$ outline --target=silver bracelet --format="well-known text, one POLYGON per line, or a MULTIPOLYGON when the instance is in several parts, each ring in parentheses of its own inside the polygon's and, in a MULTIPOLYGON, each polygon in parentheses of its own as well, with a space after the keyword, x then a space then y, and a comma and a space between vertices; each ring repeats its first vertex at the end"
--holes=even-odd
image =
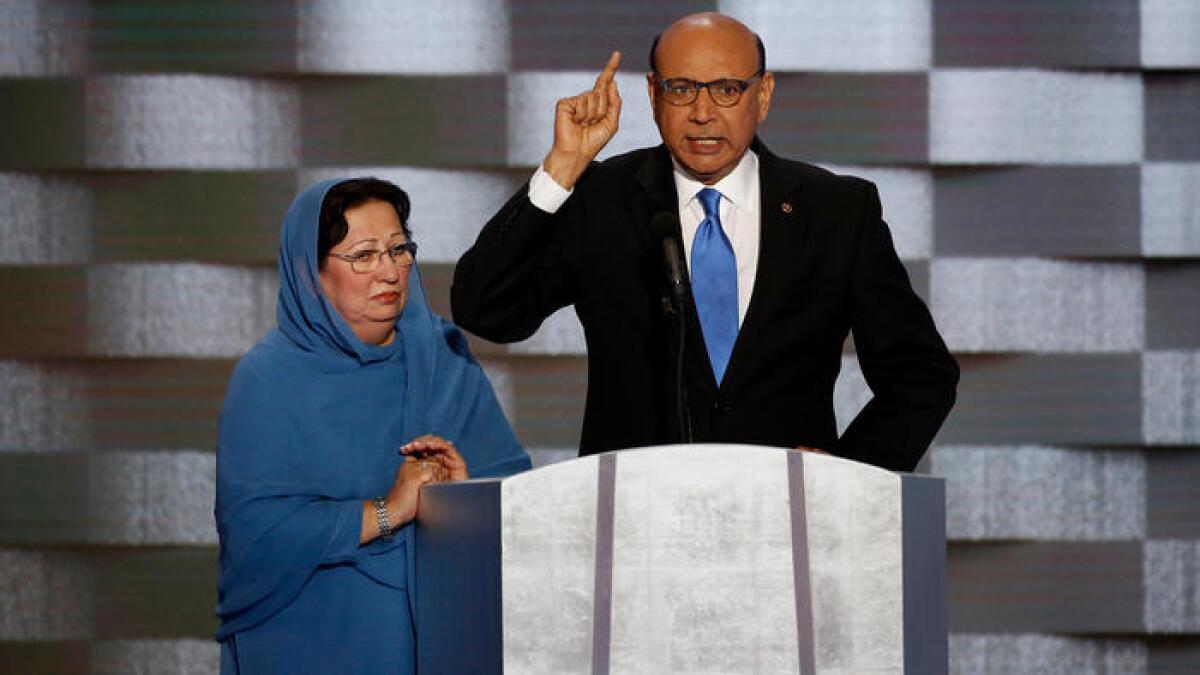
POLYGON ((386 540, 390 540, 392 536, 393 532, 389 521, 387 507, 384 497, 380 496, 372 499, 376 513, 380 536, 386 540))

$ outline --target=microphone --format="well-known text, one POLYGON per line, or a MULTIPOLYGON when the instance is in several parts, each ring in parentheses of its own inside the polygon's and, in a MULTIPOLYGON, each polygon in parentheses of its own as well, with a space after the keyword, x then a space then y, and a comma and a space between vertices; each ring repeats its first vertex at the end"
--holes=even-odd
POLYGON ((679 229, 679 220, 677 214, 663 211, 656 214, 651 221, 651 229, 655 237, 661 240, 666 267, 668 286, 672 301, 677 312, 682 314, 687 286, 687 278, 680 243, 675 234, 679 229))
POLYGON ((693 431, 684 388, 683 368, 686 328, 685 308, 688 282, 680 242, 675 234, 681 230, 677 213, 664 211, 653 215, 650 225, 653 236, 661 241, 664 256, 672 313, 675 318, 675 330, 677 339, 675 371, 676 411, 679 428, 679 437, 684 443, 693 443, 693 431))

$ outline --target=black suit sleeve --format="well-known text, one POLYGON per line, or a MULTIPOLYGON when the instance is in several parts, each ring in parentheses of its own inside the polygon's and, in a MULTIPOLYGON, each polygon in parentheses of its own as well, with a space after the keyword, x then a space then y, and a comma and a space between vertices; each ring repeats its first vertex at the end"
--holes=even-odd
POLYGON ((545 213, 530 202, 526 184, 487 222, 474 245, 458 260, 451 290, 451 304, 454 321, 465 329, 492 341, 506 343, 526 339, 535 332, 547 316, 574 300, 576 282, 575 265, 578 259, 574 199, 569 199, 556 214, 545 213))
POLYGON ((873 185, 867 184, 861 209, 863 214, 852 274, 851 328, 859 363, 874 397, 848 427, 836 448, 839 455, 894 470, 913 471, 953 405, 960 369, 945 345, 924 302, 915 294, 882 217, 878 194, 873 185))

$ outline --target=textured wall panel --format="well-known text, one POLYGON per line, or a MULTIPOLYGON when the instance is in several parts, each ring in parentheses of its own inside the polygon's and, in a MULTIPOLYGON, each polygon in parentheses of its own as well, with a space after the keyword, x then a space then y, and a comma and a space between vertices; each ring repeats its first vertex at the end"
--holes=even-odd
POLYGON ((1200 632, 1200 542, 1193 540, 1152 540, 1144 543, 1145 628, 1152 632, 1179 633, 1185 632, 1190 633, 1200 632))
POLYGON ((863 74, 800 74, 778 73, 769 117, 759 130, 762 138, 775 153, 798 159, 846 163, 923 163, 929 158, 928 76, 924 73, 863 74))
POLYGON ((828 165, 824 167, 840 174, 857 176, 874 182, 878 189, 883 211, 883 217, 888 224, 898 254, 905 260, 928 259, 932 252, 934 185, 933 178, 927 170, 862 166, 828 165))
POLYGON ((550 357, 546 358, 517 360, 513 369, 516 398, 516 413, 510 417, 520 440, 528 447, 563 447, 578 448, 587 381, 587 363, 583 357, 550 357))
POLYGON ((1145 441, 1149 443, 1174 444, 1200 444, 1200 351, 1154 351, 1145 353, 1142 357, 1143 432, 1145 441))
POLYGON ((1186 263, 1158 262, 1147 264, 1145 276, 1146 333, 1147 347, 1153 349, 1200 349, 1200 260, 1186 263))
POLYGON ((1141 62, 1148 67, 1200 67, 1200 42, 1197 38, 1200 33, 1200 4, 1187 0, 1140 0, 1141 62))
POLYGON ((503 166, 506 143, 506 79, 498 74, 448 77, 414 76, 321 78, 303 81, 303 163, 307 166, 384 166, 393 165, 452 166, 503 166))
POLYGON ((1139 59, 1138 0, 1106 0, 1102 2, 1073 2, 1069 0, 1008 0, 998 3, 991 0, 934 0, 934 60, 938 66, 1041 66, 1064 67, 1135 66, 1139 59))
POLYGON ((32 174, 0 173, 0 209, 5 215, 0 221, 0 264, 56 264, 84 262, 92 250, 91 220, 93 205, 90 192, 78 183, 53 177, 45 177, 32 174))
POLYGON ((1145 254, 1155 256, 1200 256, 1200 163, 1146 163, 1141 168, 1141 199, 1142 249, 1145 254))
POLYGON ((299 4, 299 47, 298 62, 300 70, 331 73, 438 73, 453 74, 503 71, 509 63, 509 22, 505 4, 491 0, 453 0, 427 4, 413 3, 401 5, 385 0, 318 0, 299 4))
POLYGON ((1135 675, 1148 672, 1148 649, 1143 642, 1127 639, 1087 639, 1029 634, 1002 635, 952 634, 949 639, 949 672, 962 674, 985 673, 1038 673, 1044 675, 1075 675, 1083 673, 1119 673, 1123 675, 1135 675))
POLYGON ((1176 450, 1158 448, 1146 454, 1147 475, 1146 502, 1148 536, 1155 539, 1200 539, 1200 499, 1196 499, 1196 490, 1200 483, 1200 448, 1187 448, 1176 450))
POLYGON ((7 0, 0 8, 0 44, 5 45, 0 51, 0 76, 36 76, 78 73, 86 67, 87 27, 83 17, 87 4, 85 0, 7 0))
POLYGON ((89 542, 105 544, 217 544, 217 536, 213 514, 215 490, 215 456, 212 452, 178 451, 174 452, 129 452, 100 455, 93 460, 89 472, 89 490, 86 516, 90 523, 89 542))
POLYGON ((956 405, 939 434, 940 442, 958 444, 1133 445, 1142 443, 1142 359, 1137 355, 1056 355, 988 356, 957 356, 962 372, 956 405))
POLYGON ((516 369, 513 363, 495 359, 480 359, 480 364, 490 382, 497 400, 510 424, 516 424, 517 399, 516 392, 516 369))
POLYGON ((91 569, 95 581, 92 593, 94 618, 93 637, 99 640, 118 640, 156 638, 175 638, 210 639, 217 626, 214 610, 216 604, 217 550, 213 547, 169 547, 100 547, 79 555, 91 569))
POLYGON ((1192 71, 1144 75, 1145 89, 1145 152, 1147 160, 1172 161, 1200 161, 1200 73, 1192 71))
POLYGON ((947 575, 950 627, 952 632, 981 633, 1003 633, 1026 632, 1090 634, 1136 633, 1143 629, 1142 543, 1132 542, 973 544, 951 544, 947 552, 947 575))
POLYGON ((1093 451, 1028 446, 1000 447, 942 446, 931 451, 931 474, 946 478, 947 537, 958 540, 987 540, 1010 539, 1087 541, 1142 538, 1146 532, 1146 469, 1141 453, 1115 450, 1093 451))
POLYGON ((92 647, 91 662, 91 672, 106 675, 153 675, 159 673, 174 673, 178 675, 198 675, 218 672, 220 668, 220 646, 211 640, 193 639, 174 640, 123 640, 98 642, 92 647))
POLYGON ((966 351, 1033 351, 1104 352, 1135 351, 1144 346, 1143 269, 1131 264, 1062 262, 1036 259, 994 259, 940 258, 931 263, 931 309, 950 349, 966 351))
MULTIPOLYGON (((556 103, 558 99, 573 96, 591 88, 605 60, 602 56, 591 70, 567 73, 530 72, 511 75, 508 79, 508 163, 515 166, 538 167, 552 146, 556 103)), ((661 142, 651 112, 645 76, 640 71, 630 72, 624 71, 617 74, 616 81, 622 100, 622 106, 618 132, 599 155, 600 159, 661 142)))
POLYGON ((236 0, 174 0, 167 4, 155 0, 94 0, 90 5, 90 60, 92 70, 119 72, 155 71, 244 73, 259 72, 289 72, 295 68, 296 21, 295 12, 296 0, 258 0, 251 2, 236 0))
POLYGON ((133 75, 90 78, 87 83, 87 161, 90 166, 117 168, 262 168, 294 166, 299 160, 300 95, 292 86, 273 82, 198 75, 133 75))
POLYGON ((141 356, 191 355, 196 356, 239 356, 256 343, 275 323, 275 301, 278 290, 277 274, 273 270, 193 265, 146 264, 142 265, 112 265, 95 267, 89 272, 88 306, 90 331, 88 348, 94 354, 141 356))
POLYGON ((409 225, 420 248, 419 257, 423 265, 429 262, 454 263, 473 243, 486 222, 531 175, 521 170, 502 172, 458 171, 419 168, 345 167, 300 172, 300 184, 305 186, 317 180, 371 175, 394 182, 407 192, 412 203, 409 225))
POLYGON ((1141 161, 1143 144, 1143 91, 1141 79, 1132 75, 1060 73, 1028 70, 939 70, 929 75, 930 157, 935 163, 1062 163, 1097 164, 1141 161))
POLYGON ((90 587, 92 579, 87 566, 65 554, 16 550, 0 550, 0 640, 53 640, 76 639, 87 636, 90 632, 90 587))
POLYGON ((601 3, 584 0, 510 0, 508 4, 511 17, 512 53, 512 68, 519 71, 552 69, 593 71, 598 72, 611 52, 617 50, 622 51, 622 70, 640 75, 648 70, 648 52, 653 36, 678 17, 697 12, 714 10, 716 3, 712 0, 662 0, 655 2, 644 2, 640 0, 611 0, 601 3))
POLYGON ((922 70, 929 66, 931 46, 930 0, 905 0, 883 4, 866 0, 821 0, 817 2, 797 3, 786 0, 718 0, 719 11, 736 17, 758 32, 767 51, 768 66, 771 70, 888 71, 922 70))
POLYGON ((934 174, 936 228, 935 253, 946 256, 1135 256, 1141 252, 1139 173, 1136 167, 993 167, 985 168, 943 169, 934 174))
POLYGON ((0 135, 0 168, 26 171, 47 168, 76 168, 84 165, 85 145, 85 118, 79 114, 85 107, 84 83, 77 80, 55 79, 7 79, 0 77, 0 123, 4 133, 0 135))
POLYGON ((79 414, 86 401, 85 379, 76 373, 35 363, 16 361, 0 361, 0 399, 5 402, 0 408, 0 452, 41 452, 87 447, 91 434, 89 419, 79 414))
POLYGON ((506 346, 509 352, 515 354, 586 355, 586 343, 583 329, 573 307, 565 307, 550 315, 531 338, 506 346))

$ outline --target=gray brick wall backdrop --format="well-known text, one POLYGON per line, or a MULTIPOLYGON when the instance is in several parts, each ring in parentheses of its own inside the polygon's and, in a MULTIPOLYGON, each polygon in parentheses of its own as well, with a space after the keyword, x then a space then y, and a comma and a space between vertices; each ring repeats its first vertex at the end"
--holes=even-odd
MULTIPOLYGON (((414 197, 413 219, 434 301, 444 313, 452 263, 504 197, 524 180, 550 143, 553 100, 587 86, 611 48, 624 50, 622 130, 607 154, 655 142, 642 79, 646 47, 654 31, 681 13, 720 8, 760 30, 780 86, 763 137, 778 151, 876 180, 900 251, 964 370, 959 403, 922 468, 947 479, 952 672, 1162 673, 1200 671, 1200 3, 1192 0, 893 0, 591 2, 586 0, 298 1, 5 0, 0 5, 0 672, 213 672, 216 540, 212 510, 216 416, 233 362, 273 323, 275 232, 297 188, 319 177, 370 172, 399 181, 414 197)), ((506 347, 474 342, 522 439, 542 464, 574 455, 585 379, 582 338, 572 313, 561 313, 527 343, 506 347)), ((836 395, 843 425, 868 395, 852 354, 836 395)))

